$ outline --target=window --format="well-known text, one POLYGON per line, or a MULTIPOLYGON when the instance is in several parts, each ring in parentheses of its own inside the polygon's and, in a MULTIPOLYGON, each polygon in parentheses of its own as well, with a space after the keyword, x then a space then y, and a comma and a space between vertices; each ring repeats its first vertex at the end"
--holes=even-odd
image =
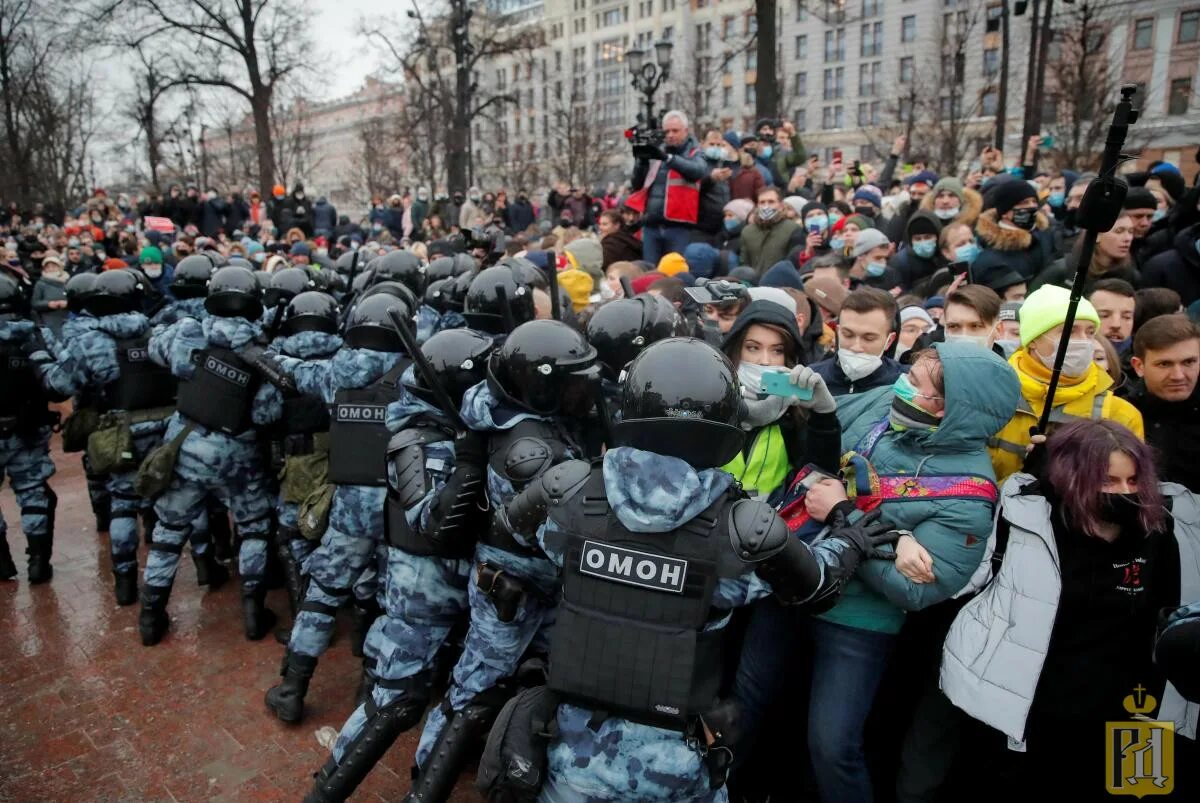
POLYGON ((723 38, 727 40, 732 38, 736 35, 735 30, 736 21, 734 17, 723 17, 722 39, 723 38))
POLYGON ((676 7, 676 0, 661 0, 661 7, 663 12, 674 11, 676 7))
POLYGON ((840 67, 825 69, 823 75, 823 98, 826 100, 841 99, 844 95, 844 76, 845 68, 840 67))
POLYGON ((901 18, 901 43, 908 43, 914 42, 916 37, 916 15, 908 15, 901 18))
POLYGON ((981 113, 985 116, 992 116, 996 115, 998 108, 998 93, 993 90, 988 90, 981 96, 981 113))
POLYGON ((899 99, 897 107, 897 121, 902 122, 910 122, 913 118, 913 102, 911 97, 903 97, 899 99))
POLYGON ((554 55, 555 71, 560 73, 562 69, 562 51, 555 51, 554 55))
POLYGON ((807 128, 807 111, 802 109, 795 113, 794 118, 794 124, 798 132, 803 133, 807 128))
POLYGON ((989 5, 986 10, 986 14, 985 33, 995 33, 1001 30, 1003 11, 1003 6, 998 4, 996 5, 989 5))
POLYGON ((807 0, 796 0, 795 5, 796 9, 795 18, 795 22, 802 22, 806 21, 808 17, 807 0))
POLYGON ((882 51, 883 41, 883 22, 877 22, 872 24, 865 24, 861 26, 861 51, 860 55, 864 57, 871 57, 880 55, 882 51))
POLYGON ((745 69, 748 71, 757 70, 757 49, 749 49, 745 55, 745 69))
POLYGON ((795 58, 798 60, 805 60, 808 56, 808 35, 797 35, 795 38, 795 58))
POLYGON ((1200 37, 1200 10, 1190 10, 1182 12, 1179 19, 1179 25, 1177 35, 1177 43, 1183 44, 1196 42, 1200 37))
POLYGON ((722 104, 723 108, 729 108, 733 102, 733 91, 731 86, 724 86, 722 92, 722 104))
MULTIPOLYGON (((661 39, 664 41, 673 41, 673 26, 667 26, 663 28, 661 39)), ((674 5, 672 2, 672 7, 674 5)))
POLYGON ((845 127, 844 121, 843 108, 840 104, 834 108, 834 128, 840 129, 845 127))
POLYGON ((988 48, 983 51, 983 76, 994 76, 999 73, 1000 63, 1000 52, 998 48, 988 48))
POLYGON ((744 94, 745 104, 750 105, 754 105, 756 102, 756 85, 747 83, 744 88, 744 94))
POLYGON ((1191 92, 1192 82, 1190 77, 1175 79, 1171 80, 1167 114, 1172 115, 1182 115, 1188 113, 1191 92))
POLYGON ((899 62, 899 82, 902 84, 912 83, 914 76, 914 57, 902 57, 899 62))
POLYGON ((826 130, 832 129, 834 126, 834 116, 832 107, 827 106, 822 108, 822 128, 826 130))
POLYGON ((1133 49, 1137 50, 1148 49, 1152 46, 1152 39, 1154 22, 1153 18, 1143 18, 1135 21, 1133 40, 1133 49))
POLYGON ((1042 121, 1044 125, 1051 126, 1058 124, 1058 112, 1060 105, 1060 97, 1048 92, 1043 96, 1042 113, 1042 121))
POLYGON ((838 29, 834 30, 826 30, 824 40, 824 51, 825 61, 843 61, 845 57, 845 29, 838 29))
POLYGON ((881 14, 882 0, 863 0, 862 5, 862 17, 873 17, 881 14))
POLYGON ((795 96, 802 97, 807 96, 807 72, 802 71, 796 73, 794 77, 793 91, 795 96))
POLYGON ((961 116, 961 97, 957 94, 940 97, 940 116, 945 120, 957 118, 961 116))

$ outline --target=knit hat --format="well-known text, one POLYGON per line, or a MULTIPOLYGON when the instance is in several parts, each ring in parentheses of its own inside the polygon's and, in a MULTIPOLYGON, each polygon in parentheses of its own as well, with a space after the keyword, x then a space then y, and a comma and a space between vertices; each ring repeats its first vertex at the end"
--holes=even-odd
POLYGON ((773 299, 757 299, 753 298, 738 316, 722 340, 722 349, 728 348, 731 344, 737 341, 750 326, 757 323, 775 326, 785 330, 797 347, 802 343, 802 337, 796 321, 794 303, 790 310, 773 299))
POLYGON ((1158 204, 1157 199, 1150 190, 1144 187, 1129 187, 1122 209, 1129 211, 1145 209, 1156 209, 1158 204))
POLYGON ((710 278, 716 273, 720 254, 716 248, 706 243, 696 242, 688 245, 685 249, 683 255, 688 267, 686 271, 694 276, 710 278))
MULTIPOLYGON (((1020 334, 1022 347, 1027 347, 1030 342, 1054 328, 1064 324, 1071 294, 1068 289, 1054 285, 1044 285, 1027 296, 1020 310, 1021 329, 1020 334)), ((1100 319, 1093 305, 1086 299, 1081 299, 1076 314, 1076 320, 1089 321, 1100 327, 1100 319)))
POLYGON ((152 246, 147 246, 141 250, 139 258, 139 264, 163 264, 163 256, 162 252, 159 248, 152 246))
POLYGON ((938 181, 938 176, 933 171, 927 170, 922 170, 907 178, 903 182, 905 186, 911 186, 918 183, 927 185, 933 187, 938 181))
POLYGON ((740 150, 742 145, 742 141, 737 132, 731 130, 725 132, 722 136, 725 141, 735 150, 740 150))
POLYGON ((1006 289, 1015 285, 1028 282, 1026 278, 1013 269, 1002 267, 1000 271, 993 271, 987 274, 980 283, 996 292, 998 295, 1002 295, 1006 289))
POLYGON ((910 305, 900 310, 899 315, 901 325, 910 320, 915 319, 920 319, 926 324, 927 330, 932 328, 936 325, 929 313, 922 306, 910 305))
POLYGON ((890 241, 884 233, 876 229, 871 228, 863 231, 857 235, 852 252, 852 256, 856 258, 860 257, 875 248, 889 245, 890 241))
POLYGON ((669 277, 689 270, 688 263, 682 254, 672 252, 663 255, 656 268, 657 272, 669 277))
POLYGON ((800 290, 804 290, 804 285, 796 268, 789 262, 785 260, 777 263, 765 272, 761 278, 760 285, 764 287, 787 287, 800 290))
POLYGON ((877 208, 882 207, 882 193, 876 188, 870 185, 864 185, 857 190, 853 196, 852 201, 864 201, 872 204, 877 208))
POLYGON ((923 305, 925 310, 938 309, 944 309, 945 305, 945 300, 943 296, 937 295, 928 298, 923 305))
POLYGON ((930 212, 919 210, 912 215, 909 220, 906 227, 909 242, 914 235, 927 235, 931 234, 936 236, 940 235, 941 227, 940 221, 930 212))
POLYGON ((859 214, 855 214, 844 218, 840 223, 844 226, 853 224, 858 226, 861 231, 875 228, 874 218, 859 214))
POLYGON ((841 306, 849 292, 838 280, 831 277, 823 276, 809 279, 804 286, 805 292, 809 299, 827 312, 834 316, 840 314, 841 306))
POLYGON ((300 241, 293 244, 290 248, 289 255, 296 256, 300 255, 307 256, 311 256, 311 249, 304 241, 300 241))
POLYGON ((740 222, 745 223, 749 215, 754 208, 754 203, 748 199, 734 199, 725 204, 723 211, 734 215, 738 218, 740 222))
POLYGON ((998 321, 1011 321, 1016 322, 1020 320, 1019 313, 1023 303, 1019 301, 1010 301, 1002 303, 1000 309, 998 317, 998 321))
POLYGON ((272 193, 274 197, 283 197, 286 193, 286 188, 281 184, 277 184, 273 186, 272 193))
POLYGON ((636 296, 645 293, 654 282, 667 277, 657 271, 651 271, 635 277, 631 281, 631 286, 636 296))
POLYGON ((795 195, 790 195, 784 198, 782 202, 793 210, 798 217, 802 217, 803 211, 808 203, 805 198, 795 195))
POLYGON ((757 286, 759 277, 757 271, 751 266, 742 265, 734 268, 728 273, 728 279, 741 282, 749 286, 757 286))
POLYGON ((124 269, 130 266, 123 260, 113 257, 109 257, 104 262, 102 267, 104 271, 124 269))
POLYGON ((587 307, 590 302, 590 297, 594 287, 594 281, 588 273, 578 269, 569 269, 559 272, 557 278, 559 287, 566 291, 571 300, 574 310, 577 312, 587 307))
POLYGON ((998 215, 1006 214, 1015 206, 1026 199, 1037 199, 1037 192, 1030 183, 1007 174, 1000 174, 989 181, 984 189, 984 209, 996 209, 998 215))
POLYGON ((1163 162, 1150 168, 1150 176, 1158 179, 1166 192, 1176 201, 1180 200, 1186 191, 1186 182, 1178 167, 1170 163, 1163 162))
POLYGON ((828 208, 823 204, 817 201, 808 201, 799 211, 799 216, 801 220, 804 220, 810 212, 819 211, 828 214, 828 208))
POLYGON ((965 199, 965 193, 964 188, 961 182, 958 178, 951 176, 940 178, 933 187, 931 193, 935 197, 940 193, 944 191, 953 193, 958 198, 961 204, 965 199))
POLYGON ((56 264, 61 267, 64 265, 62 257, 60 257, 58 253, 53 251, 48 251, 44 253, 42 260, 42 264, 44 267, 47 263, 56 264))
POLYGON ((602 247, 599 241, 593 238, 588 237, 575 240, 564 249, 568 259, 574 267, 585 272, 596 282, 601 281, 603 277, 603 272, 602 268, 604 256, 602 247))
POLYGON ((749 288, 747 292, 751 301, 769 301, 777 304, 785 308, 794 316, 797 310, 795 299, 780 288, 759 286, 760 287, 749 288))

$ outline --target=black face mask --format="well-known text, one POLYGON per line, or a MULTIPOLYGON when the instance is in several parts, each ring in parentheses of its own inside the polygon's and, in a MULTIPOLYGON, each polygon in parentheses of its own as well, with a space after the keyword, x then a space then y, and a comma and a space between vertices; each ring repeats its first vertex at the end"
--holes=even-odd
POLYGON ((1076 209, 1067 209, 1062 213, 1061 221, 1065 228, 1073 229, 1076 228, 1076 209))
POLYGON ((873 207, 867 206, 854 206, 854 213, 860 215, 870 218, 874 218, 875 214, 873 207))
POLYGON ((1140 524, 1140 506, 1137 494, 1103 493, 1100 515, 1103 520, 1112 524, 1118 525, 1123 532, 1137 529, 1140 524))
POLYGON ((1013 224, 1019 228, 1029 231, 1033 229, 1036 224, 1036 220, 1037 212, 1036 208, 1021 209, 1013 210, 1012 217, 1013 224))

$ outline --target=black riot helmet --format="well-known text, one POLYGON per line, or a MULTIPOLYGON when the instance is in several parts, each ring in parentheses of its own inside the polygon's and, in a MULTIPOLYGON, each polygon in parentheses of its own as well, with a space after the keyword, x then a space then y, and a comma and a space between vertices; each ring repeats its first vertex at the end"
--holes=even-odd
POLYGON ((216 269, 213 262, 205 255, 199 254, 193 254, 181 259, 175 267, 172 281, 170 287, 172 295, 178 299, 202 298, 207 294, 207 285, 216 269))
POLYGON ((356 273, 361 274, 365 272, 368 260, 365 251, 359 251, 351 250, 341 254, 334 263, 334 270, 338 273, 344 276, 349 276, 353 267, 356 273), (355 257, 357 253, 358 262, 355 266, 355 257))
POLYGON ((424 295, 424 303, 440 313, 446 313, 452 309, 449 305, 451 301, 451 292, 455 282, 455 278, 443 278, 429 282, 424 295))
POLYGON ((264 292, 263 297, 264 305, 269 308, 274 308, 281 301, 289 301, 297 295, 306 291, 314 289, 316 285, 310 273, 304 268, 295 266, 279 269, 269 275, 269 286, 264 292))
MULTIPOLYGON (((445 390, 455 404, 460 404, 465 391, 486 378, 488 359, 495 347, 495 341, 486 335, 467 329, 449 329, 434 334, 421 347, 421 351, 433 370, 438 382, 445 390)), ((405 385, 413 394, 433 404, 437 403, 431 390, 427 385, 421 371, 414 369, 413 380, 405 385)))
POLYGON ((231 266, 243 267, 249 270, 253 271, 257 270, 257 266, 249 260, 243 257, 235 255, 226 259, 224 265, 219 264, 219 260, 214 258, 214 264, 216 267, 231 266))
POLYGON ((282 334, 291 335, 307 331, 312 331, 335 334, 338 327, 338 305, 332 297, 323 292, 310 290, 297 294, 288 302, 280 329, 282 334))
POLYGON ((12 276, 6 273, 0 273, 0 320, 8 321, 25 317, 27 306, 25 295, 19 282, 12 276))
POLYGON ((660 296, 647 294, 633 298, 613 300, 599 307, 587 324, 588 341, 597 349, 599 361, 610 371, 613 379, 617 379, 622 371, 646 346, 657 341, 684 334, 685 324, 672 303, 660 296))
POLYGON ((418 257, 410 251, 394 250, 373 259, 368 266, 371 271, 370 285, 385 281, 397 281, 405 285, 418 297, 423 293, 425 281, 424 274, 425 270, 418 257))
POLYGON ((412 313, 400 298, 387 294, 378 294, 361 300, 349 313, 343 338, 346 345, 352 348, 359 348, 385 352, 404 352, 404 347, 397 330, 389 314, 389 310, 394 310, 403 317, 410 317, 412 313))
POLYGON ((334 269, 330 268, 318 270, 314 269, 308 271, 314 284, 313 289, 330 294, 345 292, 346 287, 346 278, 339 273, 334 269))
POLYGON ((740 427, 742 404, 736 371, 721 352, 701 340, 690 338, 671 338, 649 345, 628 365, 623 383, 622 420, 613 427, 613 441, 616 446, 627 446, 679 458, 698 469, 721 467, 735 457, 743 445, 744 435, 740 427))
POLYGON ((216 270, 209 282, 207 297, 205 301, 205 308, 210 314, 220 317, 240 317, 253 321, 259 320, 264 312, 261 300, 262 292, 256 273, 242 267, 230 266, 216 270))
POLYGON ((387 281, 369 286, 360 298, 364 299, 378 295, 387 295, 403 301, 407 311, 403 314, 411 316, 419 306, 418 297, 405 285, 396 281, 387 281))
POLYGON ((535 319, 535 310, 532 291, 534 286, 531 276, 517 266, 501 264, 482 271, 475 276, 468 288, 464 302, 464 316, 472 328, 494 334, 500 334, 535 319))
POLYGON ((455 274, 455 263, 453 258, 449 256, 443 256, 431 261, 426 268, 426 278, 429 283, 453 277, 455 274))
POLYGON ((546 415, 559 413, 582 418, 591 408, 594 398, 595 385, 600 379, 600 370, 596 362, 596 351, 578 330, 556 320, 535 320, 520 325, 507 337, 503 345, 492 354, 488 368, 488 381, 493 393, 535 413, 546 415))
POLYGON ((145 290, 145 284, 137 272, 125 269, 105 271, 98 276, 84 303, 84 309, 96 316, 101 316, 140 311, 145 290))
POLYGON ((84 303, 87 297, 93 290, 98 276, 90 272, 83 272, 72 277, 65 283, 65 292, 69 311, 78 314, 84 310, 84 303))

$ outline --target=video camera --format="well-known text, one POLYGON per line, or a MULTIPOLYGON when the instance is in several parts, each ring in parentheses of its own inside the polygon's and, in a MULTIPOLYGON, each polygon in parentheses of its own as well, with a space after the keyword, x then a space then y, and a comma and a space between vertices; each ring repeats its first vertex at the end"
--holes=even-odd
POLYGON ((635 150, 646 146, 661 147, 665 141, 665 132, 661 127, 648 125, 643 121, 623 132, 625 136, 635 150))
POLYGON ((685 288, 685 293, 698 304, 705 305, 711 304, 720 306, 736 302, 749 297, 747 287, 739 282, 723 279, 698 279, 695 286, 685 288))

